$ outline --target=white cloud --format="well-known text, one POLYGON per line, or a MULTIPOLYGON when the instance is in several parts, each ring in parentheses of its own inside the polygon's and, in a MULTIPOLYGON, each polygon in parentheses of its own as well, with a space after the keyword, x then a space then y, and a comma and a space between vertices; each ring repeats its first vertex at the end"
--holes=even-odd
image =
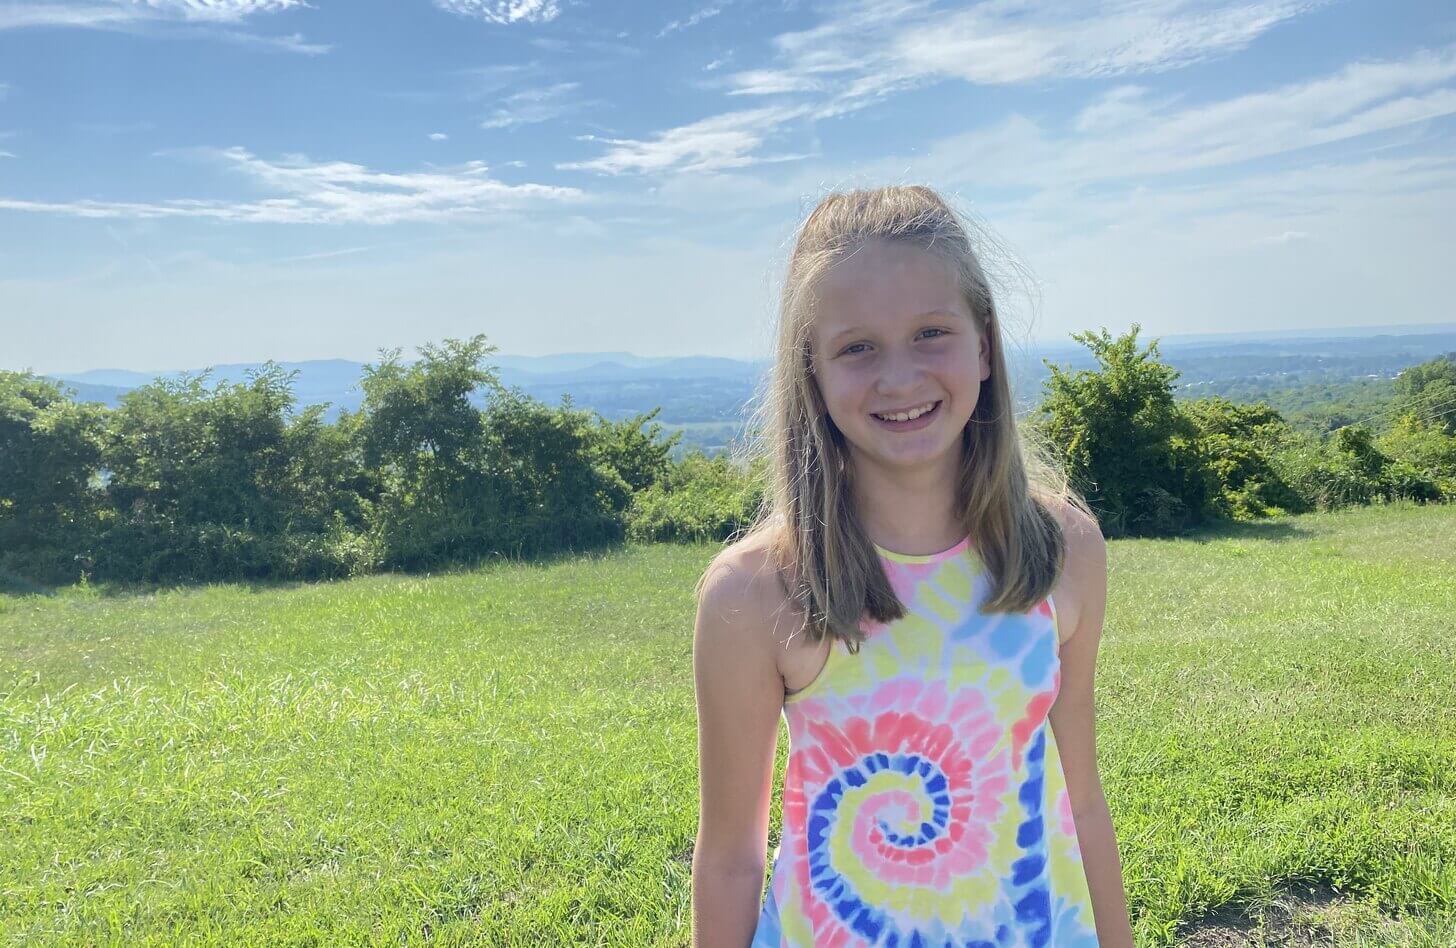
POLYGON ((333 48, 332 44, 308 42, 300 33, 281 35, 265 35, 228 30, 214 34, 223 39, 245 45, 275 49, 307 55, 320 55, 330 52, 333 48))
MULTIPOLYGON (((1085 109, 1075 122, 1080 135, 1052 136, 1018 119, 989 130, 960 136, 962 145, 976 143, 1002 157, 1001 171, 1020 183, 1084 182, 1180 172, 1230 165, 1348 139, 1456 112, 1456 46, 1438 51, 1421 51, 1403 60, 1356 62, 1331 75, 1209 103, 1173 108, 1138 93, 1113 93, 1085 109)), ((966 149, 953 145, 963 161, 966 149)))
POLYGON ((201 149, 197 153, 244 177, 274 196, 255 201, 175 200, 160 202, 95 201, 50 202, 0 198, 0 210, 16 210, 88 218, 207 218, 240 222, 323 224, 388 224, 411 221, 435 221, 509 211, 538 205, 581 202, 586 196, 576 188, 534 184, 509 185, 492 178, 484 162, 471 162, 457 168, 408 173, 378 172, 349 162, 315 162, 303 156, 291 156, 272 162, 237 147, 225 149, 201 149))
POLYGON ((1292 242, 1304 240, 1310 238, 1310 233, 1303 231, 1291 230, 1287 230, 1277 235, 1269 235, 1257 239, 1255 243, 1268 244, 1287 244, 1292 242))
MULTIPOLYGON (((823 119, 846 114, 902 91, 947 80, 1003 84, 1045 79, 1160 72, 1239 50, 1268 29, 1318 4, 1309 0, 1252 0, 1231 8, 1216 8, 1206 0, 988 0, 963 11, 947 13, 931 0, 848 0, 831 5, 822 22, 809 29, 775 36, 773 64, 730 73, 721 82, 729 95, 784 96, 788 103, 771 110, 734 111, 663 131, 648 139, 600 140, 614 147, 598 159, 557 166, 608 171, 719 170, 766 161, 752 153, 780 124, 802 119, 823 119)), ((1087 121, 1110 121, 1125 104, 1109 101, 1087 121)))
POLYGON ((579 108, 587 103, 569 101, 568 95, 580 86, 578 82, 563 82, 540 88, 522 90, 507 97, 504 104, 480 124, 482 128, 490 129, 511 127, 517 125, 545 122, 579 108))
POLYGON ((305 6, 304 0, 95 0, 80 3, 63 1, 48 3, 11 3, 0 6, 0 29, 33 26, 58 26, 97 27, 149 20, 177 20, 193 22, 232 23, 257 13, 270 13, 305 6))
POLYGON ((448 134, 439 132, 435 132, 428 135, 429 140, 439 142, 448 140, 448 134))
POLYGON ((721 13, 723 9, 723 5, 717 5, 704 8, 683 19, 671 21, 658 32, 657 38, 662 38, 674 32, 690 28, 721 13))
POLYGON ((256 14, 276 13, 309 6, 304 0, 94 0, 78 3, 66 0, 50 3, 4 3, 0 0, 0 30, 30 27, 66 27, 138 31, 181 31, 238 44, 307 55, 321 55, 333 49, 331 44, 310 42, 300 33, 270 35, 247 32, 234 26, 256 14))
POLYGON ((838 90, 825 105, 824 114, 841 114, 893 90, 950 79, 980 84, 1012 84, 1044 79, 1160 72, 1237 51, 1274 26, 1318 4, 1309 0, 1259 0, 1221 9, 1203 0, 991 0, 948 14, 926 0, 854 0, 834 6, 824 21, 811 29, 778 35, 774 40, 776 64, 728 75, 729 94, 759 95, 838 90))
POLYGON ((560 13, 559 3, 555 0, 435 0, 435 5, 441 9, 459 15, 479 19, 498 24, 510 24, 519 22, 534 23, 546 22, 555 19, 560 13))
POLYGON ((802 107, 766 107, 757 109, 723 114, 663 132, 648 140, 602 138, 597 136, 579 136, 580 140, 600 142, 612 146, 604 156, 586 161, 556 164, 559 170, 591 170, 614 174, 633 172, 645 173, 674 171, 687 172, 716 171, 763 163, 796 160, 807 156, 793 154, 759 158, 752 155, 777 126, 808 112, 802 107))
MULTIPOLYGON (((1418 52, 1399 60, 1354 62, 1333 73, 1258 92, 1198 103, 1157 96, 1141 86, 1121 86, 1092 100, 1065 127, 1014 114, 988 126, 934 140, 914 154, 893 154, 840 167, 817 165, 796 177, 765 180, 743 178, 733 189, 733 203, 763 206, 785 201, 851 175, 862 180, 894 181, 912 177, 968 187, 979 192, 991 188, 1052 194, 1065 203, 1087 187, 1158 187, 1157 177, 1242 165, 1456 114, 1456 48, 1418 52)), ((765 136, 771 123, 799 117, 789 110, 760 121, 758 131, 765 136)), ((751 160, 753 148, 745 148, 741 156, 751 160)))

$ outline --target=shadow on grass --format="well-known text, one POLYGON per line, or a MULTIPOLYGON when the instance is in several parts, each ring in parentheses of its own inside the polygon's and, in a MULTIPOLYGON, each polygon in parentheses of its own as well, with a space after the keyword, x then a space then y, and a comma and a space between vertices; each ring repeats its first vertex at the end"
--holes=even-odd
POLYGON ((1308 539, 1316 534, 1312 531, 1285 519, 1273 519, 1266 521, 1225 521, 1202 527, 1167 539, 1173 539, 1198 543, 1207 543, 1235 539, 1258 540, 1275 543, 1308 539))
POLYGON ((6 573, 0 573, 0 595, 20 596, 37 595, 50 597, 56 595, 57 588, 37 583, 17 575, 6 573))
POLYGON ((523 565, 547 567, 589 555, 601 555, 626 550, 626 540, 589 547, 559 550, 539 554, 515 556, 495 553, 436 565, 382 570, 350 576, 299 578, 251 577, 247 578, 150 581, 93 580, 84 588, 75 583, 58 585, 45 584, 14 574, 0 573, 0 595, 53 597, 78 594, 106 599, 139 598, 169 592, 219 588, 238 589, 253 593, 275 592, 370 577, 428 578, 470 573, 490 568, 523 565))

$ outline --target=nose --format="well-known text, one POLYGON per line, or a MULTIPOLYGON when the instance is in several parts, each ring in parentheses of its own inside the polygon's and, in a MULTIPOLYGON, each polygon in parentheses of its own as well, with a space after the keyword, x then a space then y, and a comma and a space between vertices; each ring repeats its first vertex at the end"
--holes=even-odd
POLYGON ((886 399, 899 395, 913 394, 917 389, 921 371, 912 355, 892 350, 880 362, 881 370, 876 381, 875 389, 878 396, 886 399))

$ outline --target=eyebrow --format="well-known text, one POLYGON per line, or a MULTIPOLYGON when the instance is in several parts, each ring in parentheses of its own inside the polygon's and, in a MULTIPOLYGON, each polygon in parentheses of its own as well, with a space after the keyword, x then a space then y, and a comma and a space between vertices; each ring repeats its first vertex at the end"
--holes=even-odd
MULTIPOLYGON (((933 316, 960 318, 962 314, 940 309, 932 309, 909 318, 916 321, 933 316)), ((863 329, 857 326, 852 326, 835 333, 829 340, 830 345, 836 344, 843 337, 860 333, 863 329)))

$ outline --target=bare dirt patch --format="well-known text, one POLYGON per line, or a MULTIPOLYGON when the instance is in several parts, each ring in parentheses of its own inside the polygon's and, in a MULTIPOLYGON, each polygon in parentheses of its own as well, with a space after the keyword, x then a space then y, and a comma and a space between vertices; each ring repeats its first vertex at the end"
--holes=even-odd
POLYGON ((1370 904, 1358 901, 1323 883, 1293 885, 1267 902, 1225 905, 1192 925, 1177 939, 1177 944, 1189 948, 1248 948, 1253 945, 1275 948, 1323 948, 1373 940, 1377 943, 1395 945, 1407 943, 1413 934, 1403 922, 1383 914, 1370 904))

